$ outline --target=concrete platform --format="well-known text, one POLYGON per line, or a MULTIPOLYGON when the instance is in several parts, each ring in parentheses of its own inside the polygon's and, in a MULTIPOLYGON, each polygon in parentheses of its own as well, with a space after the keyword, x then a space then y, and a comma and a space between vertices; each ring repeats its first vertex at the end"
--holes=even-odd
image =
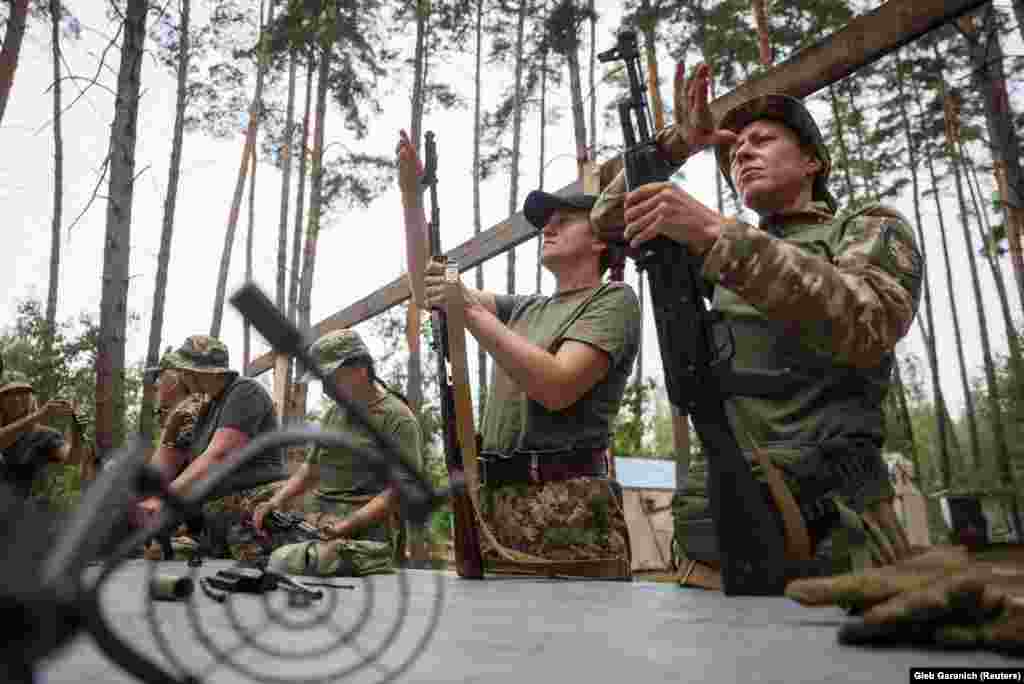
MULTIPOLYGON (((461 580, 449 573, 417 570, 370 580, 332 579, 332 583, 354 585, 351 589, 323 589, 328 595, 308 609, 288 608, 287 596, 280 589, 263 597, 236 595, 220 605, 197 589, 189 601, 154 603, 156 618, 178 659, 204 682, 301 681, 348 682, 484 682, 497 684, 699 682, 908 682, 910 667, 1024 667, 1024 661, 985 652, 946 652, 899 649, 870 649, 839 646, 835 635, 845 616, 838 608, 808 609, 783 598, 727 598, 719 594, 654 582, 581 582, 501 577, 480 581, 461 580), (293 630, 267 619, 267 609, 299 619, 330 618, 338 624, 293 630), (203 641, 229 651, 249 676, 227 666, 209 669, 214 661, 203 641), (429 628, 431 611, 440 607, 438 628, 406 671, 398 671, 429 628), (231 620, 243 623, 263 647, 246 645, 231 620), (360 660, 381 644, 387 646, 379 660, 359 668, 360 660), (314 653, 300 660, 263 652, 267 645, 280 651, 314 653), (351 630, 346 642, 328 650, 335 633, 351 630), (198 638, 189 614, 194 613, 206 635, 198 638), (408 607, 406 620, 397 620, 403 595, 408 607), (397 623, 398 636, 390 643, 385 637, 397 623)), ((150 630, 143 591, 151 564, 139 560, 121 567, 107 585, 102 602, 117 631, 148 655, 167 665, 150 630)), ((49 684, 137 682, 112 663, 88 637, 79 638, 45 667, 40 681, 49 684)), ((183 563, 160 563, 157 571, 178 574, 191 572, 183 563)), ((208 576, 231 563, 208 561, 196 572, 208 576)))

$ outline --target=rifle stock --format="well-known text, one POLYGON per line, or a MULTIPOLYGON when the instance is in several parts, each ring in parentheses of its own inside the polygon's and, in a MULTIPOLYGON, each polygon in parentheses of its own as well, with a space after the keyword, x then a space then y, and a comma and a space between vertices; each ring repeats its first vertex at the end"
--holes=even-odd
MULTIPOLYGON (((458 432, 455 394, 452 381, 450 351, 447 333, 447 316, 443 310, 435 309, 430 312, 433 343, 437 360, 437 374, 439 387, 445 460, 450 479, 453 483, 463 479, 463 461, 458 432)), ((483 579, 483 563, 478 531, 471 499, 465 489, 453 488, 450 500, 453 516, 453 535, 456 569, 459 577, 470 579, 483 579)), ((437 163, 436 145, 433 132, 426 132, 425 137, 425 154, 423 184, 429 188, 431 197, 431 215, 428 227, 429 251, 430 257, 443 263, 448 262, 441 249, 439 208, 436 191, 437 179, 436 173, 437 163)))
MULTIPOLYGON (((681 413, 690 415, 704 449, 708 451, 708 494, 717 540, 717 558, 695 558, 721 563, 722 587, 726 595, 781 595, 790 569, 786 558, 784 536, 738 443, 725 410, 725 397, 718 387, 715 367, 732 359, 716 347, 713 331, 715 314, 707 308, 699 261, 682 245, 661 236, 647 243, 636 260, 638 270, 647 270, 669 400, 681 413)), ((599 54, 600 61, 625 60, 631 95, 618 105, 625 147, 623 162, 627 191, 650 182, 667 180, 674 170, 659 152, 650 127, 635 32, 620 31, 616 47, 599 54), (640 133, 634 132, 633 115, 640 133)))

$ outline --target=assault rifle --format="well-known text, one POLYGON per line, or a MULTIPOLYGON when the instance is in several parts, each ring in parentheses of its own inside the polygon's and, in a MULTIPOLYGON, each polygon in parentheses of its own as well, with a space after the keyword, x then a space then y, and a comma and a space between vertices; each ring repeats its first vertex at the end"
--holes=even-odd
POLYGON ((303 516, 293 513, 289 513, 273 510, 266 515, 266 524, 271 532, 289 532, 296 531, 306 540, 322 541, 324 538, 319 529, 305 521, 303 516))
MULTIPOLYGON (((720 365, 732 363, 731 330, 729 344, 716 345, 714 327, 717 317, 705 304, 706 287, 700 273, 700 261, 684 246, 663 236, 646 242, 636 260, 637 269, 647 272, 669 398, 682 414, 690 415, 701 443, 708 453, 708 495, 718 544, 717 553, 701 558, 686 550, 695 560, 720 562, 723 592, 727 595, 780 595, 789 576, 783 534, 746 460, 729 423, 717 375, 720 365)), ((659 152, 651 129, 635 31, 621 30, 615 47, 598 55, 600 61, 624 60, 631 92, 618 105, 624 143, 623 163, 627 192, 647 183, 667 180, 675 170, 659 152)))
MULTIPOLYGON (((431 310, 431 325, 433 346, 437 355, 437 373, 439 385, 445 459, 450 478, 460 481, 463 477, 463 458, 458 436, 456 409, 447 334, 447 315, 442 309, 431 310)), ((483 579, 483 565, 478 530, 475 523, 472 502, 466 490, 454 491, 450 499, 454 521, 454 549, 457 574, 462 578, 483 579)), ((440 232, 440 215, 437 194, 437 152, 434 132, 428 131, 425 136, 424 172, 421 183, 430 190, 431 208, 428 235, 430 257, 442 263, 448 263, 441 249, 440 232)))

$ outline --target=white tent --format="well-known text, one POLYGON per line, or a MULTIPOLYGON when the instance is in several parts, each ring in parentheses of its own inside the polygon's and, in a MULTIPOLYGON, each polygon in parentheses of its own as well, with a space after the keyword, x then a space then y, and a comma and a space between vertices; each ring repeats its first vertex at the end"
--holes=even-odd
POLYGON ((671 544, 673 532, 671 501, 675 488, 675 461, 668 460, 622 457, 615 457, 615 476, 622 488, 624 511, 630 538, 633 571, 662 571, 672 569, 671 544))

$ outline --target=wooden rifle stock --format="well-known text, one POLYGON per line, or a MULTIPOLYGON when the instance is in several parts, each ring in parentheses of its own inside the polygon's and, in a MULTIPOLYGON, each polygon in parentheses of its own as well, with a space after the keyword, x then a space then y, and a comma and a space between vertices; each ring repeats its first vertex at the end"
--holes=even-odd
MULTIPOLYGON (((432 338, 437 360, 437 372, 440 397, 443 439, 446 466, 451 480, 460 479, 463 474, 463 456, 459 441, 455 395, 452 381, 450 351, 447 333, 447 316, 443 310, 431 310, 432 338)), ((470 579, 483 579, 483 561, 472 502, 465 489, 453 491, 450 500, 453 516, 453 535, 456 569, 459 577, 470 579)), ((428 227, 430 257, 443 263, 448 262, 441 249, 439 226, 439 209, 436 191, 437 178, 436 174, 437 162, 436 145, 433 131, 425 134, 425 155, 423 184, 429 188, 431 197, 431 215, 428 227)))

